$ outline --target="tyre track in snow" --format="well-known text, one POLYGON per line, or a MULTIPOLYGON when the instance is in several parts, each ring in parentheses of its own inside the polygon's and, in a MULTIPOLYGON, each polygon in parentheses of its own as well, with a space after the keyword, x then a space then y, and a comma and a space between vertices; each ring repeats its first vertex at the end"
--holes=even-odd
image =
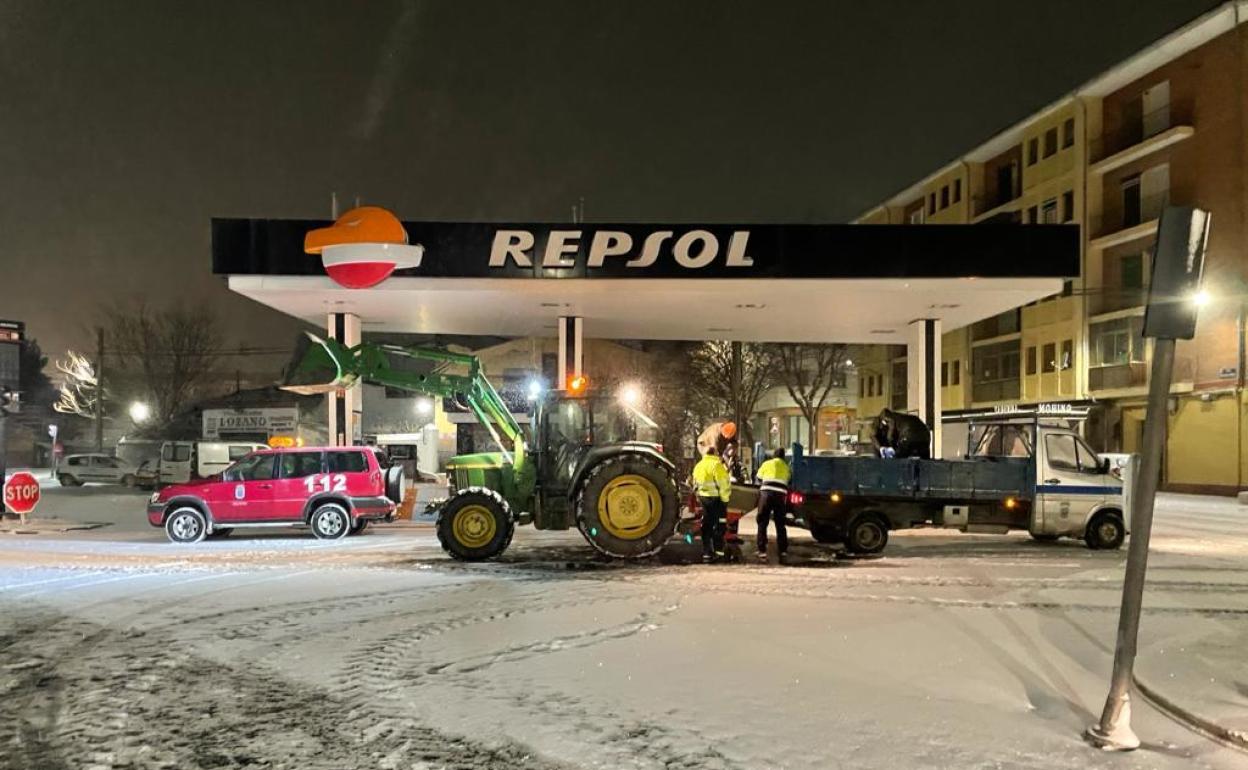
POLYGON ((366 703, 291 682, 262 670, 238 670, 199 658, 167 636, 139 631, 120 631, 61 616, 51 625, 46 615, 22 613, 13 618, 14 652, 23 657, 16 687, 34 691, 20 712, 7 697, 0 705, 0 716, 7 727, 0 738, 11 768, 78 768, 122 766, 144 768, 261 766, 278 770, 339 770, 352 767, 388 768, 437 767, 459 770, 521 768, 552 770, 561 766, 538 757, 522 745, 501 741, 489 746, 437 731, 408 718, 379 713, 366 703), (83 639, 93 641, 88 654, 64 656, 83 639), (65 649, 47 655, 48 643, 61 643, 65 649), (40 685, 56 679, 57 689, 40 685), (51 640, 45 630, 57 629, 51 640))

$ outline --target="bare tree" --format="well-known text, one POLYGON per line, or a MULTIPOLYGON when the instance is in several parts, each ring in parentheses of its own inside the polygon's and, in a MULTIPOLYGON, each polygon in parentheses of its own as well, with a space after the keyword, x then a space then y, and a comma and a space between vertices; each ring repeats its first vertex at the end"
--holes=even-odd
POLYGON ((847 346, 840 344, 789 343, 776 346, 775 360, 787 390, 808 422, 808 450, 815 450, 818 432, 818 416, 832 389, 843 383, 847 357, 847 346))
POLYGON ((90 418, 95 417, 98 400, 102 398, 106 406, 109 400, 109 393, 101 387, 93 365, 88 358, 74 351, 68 350, 65 358, 55 362, 55 369, 60 375, 62 383, 59 389, 59 398, 52 406, 56 412, 90 418))
POLYGON ((724 341, 705 342, 695 349, 690 358, 690 379, 689 386, 696 395, 697 417, 704 422, 717 417, 725 417, 738 420, 745 447, 751 445, 753 440, 750 418, 758 401, 774 383, 774 369, 768 347, 753 343, 735 343, 724 341))
POLYGON ((217 316, 205 306, 174 305, 161 310, 154 310, 141 301, 129 307, 116 307, 106 312, 108 336, 121 368, 135 379, 133 390, 150 400, 152 422, 156 425, 167 424, 194 399, 201 387, 208 382, 218 358, 218 345, 221 339, 217 316))

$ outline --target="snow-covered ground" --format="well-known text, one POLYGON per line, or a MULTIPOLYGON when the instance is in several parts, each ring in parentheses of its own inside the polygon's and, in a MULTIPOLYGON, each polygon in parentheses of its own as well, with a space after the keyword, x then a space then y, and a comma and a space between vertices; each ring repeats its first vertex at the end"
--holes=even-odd
MULTIPOLYGON (((91 488, 48 491, 39 513, 115 523, 84 533, 0 538, 0 767, 587 768, 1086 768, 1248 768, 1248 757, 1198 737, 1137 700, 1134 724, 1146 746, 1129 756, 1094 752, 1078 736, 1103 705, 1109 675, 1124 553, 1091 552, 1075 542, 1040 545, 1021 534, 1003 537, 898 532, 882 559, 843 559, 799 535, 793 566, 701 566, 694 548, 675 544, 651 564, 621 565, 599 561, 575 534, 522 531, 500 563, 464 566, 445 559, 428 527, 382 528, 332 544, 286 530, 175 548, 142 520, 143 494, 91 488)), ((1159 504, 1141 649, 1141 673, 1173 681, 1172 698, 1190 697, 1223 714, 1248 713, 1248 670, 1234 640, 1248 640, 1248 509, 1217 499, 1164 496, 1159 504), (1211 670, 1227 687, 1196 687, 1211 670)))

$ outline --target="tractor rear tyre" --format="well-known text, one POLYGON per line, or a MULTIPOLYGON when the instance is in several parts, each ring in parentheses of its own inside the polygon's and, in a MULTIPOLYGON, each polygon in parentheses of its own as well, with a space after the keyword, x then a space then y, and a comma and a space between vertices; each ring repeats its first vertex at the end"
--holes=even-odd
POLYGON ((440 510, 436 527, 438 538, 444 550, 455 559, 463 561, 479 561, 494 558, 503 552, 512 540, 515 524, 509 507, 504 498, 495 491, 474 486, 459 492, 444 504, 440 510))
POLYGON ((637 453, 624 453, 605 459, 589 470, 579 488, 575 503, 577 525, 585 539, 598 551, 613 558, 637 559, 647 557, 659 551, 671 537, 680 518, 676 484, 669 469, 653 458, 637 453))

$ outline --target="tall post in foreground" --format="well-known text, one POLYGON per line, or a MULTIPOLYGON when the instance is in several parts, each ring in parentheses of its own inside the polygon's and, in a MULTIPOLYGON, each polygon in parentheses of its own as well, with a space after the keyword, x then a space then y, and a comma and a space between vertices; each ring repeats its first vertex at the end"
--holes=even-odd
POLYGON ((1208 213, 1191 207, 1167 207, 1159 225, 1143 333, 1143 337, 1155 339, 1140 466, 1132 494, 1131 529, 1111 684, 1100 721, 1084 732, 1089 742, 1102 749, 1123 751, 1138 748, 1141 742, 1131 727, 1131 691, 1153 515, 1166 434, 1167 408, 1174 361, 1176 340, 1194 337, 1198 308, 1207 298, 1200 288, 1209 222, 1208 213))
POLYGON ((102 327, 97 327, 97 344, 95 372, 96 376, 94 425, 95 429, 95 452, 103 452, 103 434, 104 370, 104 344, 105 334, 102 327))

